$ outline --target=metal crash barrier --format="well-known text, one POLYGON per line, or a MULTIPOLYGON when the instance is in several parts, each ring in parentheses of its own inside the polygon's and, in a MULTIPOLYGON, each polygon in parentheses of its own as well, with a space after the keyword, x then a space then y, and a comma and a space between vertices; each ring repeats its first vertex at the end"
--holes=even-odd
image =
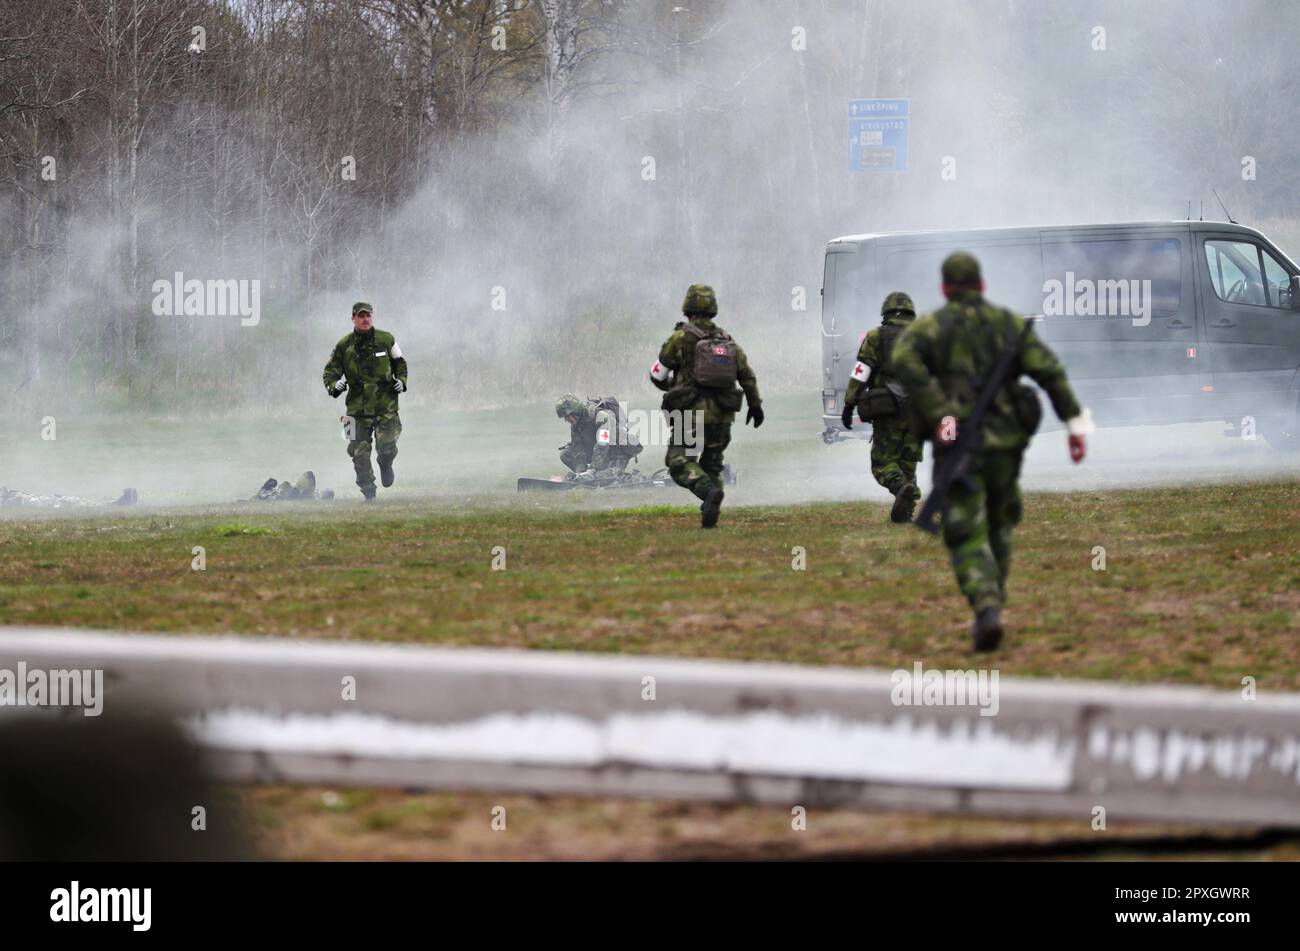
POLYGON ((90 707, 33 705, 32 672, 102 671, 98 717, 147 711, 178 719, 197 741, 213 776, 225 780, 621 796, 984 814, 1074 816, 1085 822, 1102 806, 1109 818, 1300 827, 1300 696, 1202 689, 1002 678, 997 671, 851 670, 754 663, 223 637, 149 636, 35 628, 0 628, 0 719, 24 715, 85 716, 90 707))

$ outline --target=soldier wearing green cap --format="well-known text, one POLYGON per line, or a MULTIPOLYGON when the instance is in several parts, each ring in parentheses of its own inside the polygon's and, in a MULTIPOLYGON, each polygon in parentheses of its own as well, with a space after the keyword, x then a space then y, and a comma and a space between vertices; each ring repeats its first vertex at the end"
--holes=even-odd
POLYGON ((353 331, 337 343, 324 370, 323 380, 327 393, 335 398, 347 390, 346 416, 342 417, 349 442, 347 451, 353 461, 357 484, 366 500, 373 500, 376 493, 374 473, 371 462, 372 443, 376 451, 383 487, 390 487, 395 480, 393 466, 402 425, 398 413, 399 395, 407 390, 407 363, 393 335, 374 327, 372 304, 360 300, 352 306, 353 331))
POLYGON ((902 332, 915 320, 915 308, 909 294, 897 290, 886 297, 881 308, 881 325, 869 331, 862 341, 845 395, 842 422, 846 429, 852 429, 852 417, 855 407, 861 420, 872 425, 871 468, 875 480, 895 496, 890 518, 897 523, 909 522, 920 494, 916 484, 916 468, 922 457, 922 444, 912 432, 904 411, 905 390, 893 373, 890 364, 893 348, 902 332))
POLYGON ((1023 453, 1041 418, 1038 395, 1017 380, 1021 373, 1030 377, 1047 394, 1058 417, 1066 422, 1070 457, 1078 464, 1085 455, 1085 437, 1092 429, 1090 414, 1079 406, 1060 361, 1016 313, 986 301, 979 264, 972 255, 958 251, 942 263, 943 290, 948 302, 939 310, 918 319, 898 338, 891 366, 908 393, 911 416, 919 431, 934 441, 936 460, 953 444, 983 385, 1005 351, 1015 349, 1010 373, 997 392, 982 422, 979 443, 966 478, 951 489, 943 516, 943 535, 959 586, 974 611, 973 640, 976 651, 997 649, 1002 637, 1001 607, 1005 604, 1014 526, 1020 521, 1022 506, 1018 482, 1023 453))
POLYGON ((653 385, 665 393, 662 404, 670 425, 670 442, 665 461, 673 480, 701 499, 701 526, 706 529, 716 527, 723 499, 723 454, 730 441, 731 427, 736 413, 745 402, 748 406, 746 420, 758 428, 765 419, 755 375, 738 343, 712 320, 718 313, 716 297, 710 285, 692 284, 687 292, 681 309, 687 320, 679 323, 662 348, 649 374, 653 385), (687 450, 699 446, 698 458, 692 457, 687 450))
POLYGON ((573 481, 602 485, 617 482, 624 477, 626 466, 644 449, 639 441, 628 433, 616 396, 584 400, 570 393, 562 396, 556 403, 556 415, 570 425, 571 441, 561 449, 561 460, 570 471, 567 478, 573 481))

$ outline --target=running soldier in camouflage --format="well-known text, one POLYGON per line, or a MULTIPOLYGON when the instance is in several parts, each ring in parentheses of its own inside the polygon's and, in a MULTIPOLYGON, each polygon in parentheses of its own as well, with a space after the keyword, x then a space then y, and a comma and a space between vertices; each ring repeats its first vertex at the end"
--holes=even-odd
POLYGON ((864 335, 845 395, 842 422, 846 429, 852 429, 852 417, 855 407, 861 420, 872 425, 872 473, 876 481, 895 496, 890 519, 897 523, 909 522, 920 494, 916 484, 916 468, 922 457, 922 445, 912 432, 904 411, 905 391, 892 372, 890 361, 894 345, 901 334, 916 318, 914 306, 909 294, 896 291, 886 297, 881 307, 882 324, 864 335))
POLYGON ((407 363, 392 334, 373 327, 373 307, 368 302, 356 302, 352 308, 353 331, 337 343, 324 370, 323 381, 328 395, 336 398, 346 390, 348 394, 344 424, 349 441, 347 451, 353 461, 357 484, 366 500, 373 500, 376 492, 371 457, 372 441, 376 449, 383 487, 390 487, 396 479, 393 469, 401 427, 398 411, 399 395, 407 390, 407 363))
POLYGON ((1023 453, 1041 418, 1037 393, 1017 381, 1021 374, 1029 376, 1047 394, 1058 417, 1066 422, 1070 456, 1077 464, 1085 456, 1085 437, 1092 429, 1090 414, 1079 406, 1061 363, 1018 314, 985 301, 979 264, 972 255, 962 252, 950 255, 942 264, 943 289, 948 301, 944 307, 915 321, 900 337, 894 349, 892 367, 908 393, 911 419, 919 432, 934 440, 937 461, 952 443, 1003 352, 1015 347, 1011 370, 984 417, 979 444, 966 479, 952 487, 943 516, 943 535, 960 588, 976 614, 972 632, 975 651, 996 649, 1002 638, 1001 608, 1005 604, 1014 526, 1020 521, 1022 506, 1018 480, 1023 453))
POLYGON ((568 478, 574 481, 604 485, 620 481, 624 477, 626 466, 644 449, 639 441, 627 433, 625 420, 621 418, 618 400, 614 397, 583 400, 572 394, 565 394, 556 402, 556 415, 571 426, 571 440, 561 451, 561 460, 570 471, 568 478))
POLYGON ((730 441, 731 426, 743 400, 748 406, 746 420, 758 428, 765 419, 755 375, 742 348, 713 321, 718 309, 713 288, 696 283, 687 290, 682 309, 687 321, 678 323, 672 335, 666 340, 650 373, 651 382, 665 394, 661 405, 670 420, 671 436, 665 462, 674 481, 701 499, 701 527, 715 528, 723 499, 723 454, 730 441), (697 460, 688 455, 688 448, 703 443, 697 460))

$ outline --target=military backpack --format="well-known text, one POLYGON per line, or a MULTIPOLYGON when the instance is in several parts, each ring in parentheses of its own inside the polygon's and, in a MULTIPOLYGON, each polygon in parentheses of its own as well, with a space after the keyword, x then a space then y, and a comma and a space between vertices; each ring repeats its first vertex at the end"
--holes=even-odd
POLYGON ((707 389, 729 390, 734 388, 738 381, 738 348, 732 337, 719 330, 708 331, 689 323, 682 330, 696 339, 694 354, 694 379, 697 386, 707 389))
POLYGON ((593 399, 589 398, 589 402, 596 411, 608 411, 614 416, 617 432, 609 435, 615 446, 619 446, 627 457, 636 457, 642 452, 644 448, 640 441, 626 429, 626 421, 623 417, 622 410, 617 397, 609 396, 593 399))
POLYGON ((897 340, 905 328, 886 324, 880 328, 880 359, 877 366, 873 367, 858 403, 860 418, 865 422, 870 423, 899 415, 905 395, 897 384, 874 385, 881 368, 887 366, 892 356, 892 351, 897 340))

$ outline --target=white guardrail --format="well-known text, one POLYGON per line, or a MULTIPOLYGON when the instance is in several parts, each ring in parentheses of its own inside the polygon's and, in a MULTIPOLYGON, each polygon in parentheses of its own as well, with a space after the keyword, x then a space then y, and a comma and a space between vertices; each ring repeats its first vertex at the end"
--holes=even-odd
MULTIPOLYGON (((1 628, 0 719, 16 715, 3 672, 74 669, 103 671, 102 717, 147 708, 183 721, 201 747, 210 773, 223 780, 555 793, 999 814, 1091 817, 1102 806, 1109 821, 1137 819, 1300 827, 1300 695, 1258 695, 1202 689, 986 677, 983 686, 950 675, 944 695, 941 672, 849 670, 752 663, 221 637, 147 636, 36 628, 1 628)), ((60 708, 59 716, 83 716, 76 708, 60 708)))

